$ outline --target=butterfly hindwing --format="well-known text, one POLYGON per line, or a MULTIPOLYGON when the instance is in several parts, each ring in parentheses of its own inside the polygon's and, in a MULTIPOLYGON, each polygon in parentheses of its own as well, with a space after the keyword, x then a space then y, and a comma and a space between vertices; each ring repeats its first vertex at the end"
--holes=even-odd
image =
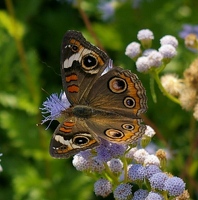
POLYGON ((74 117, 72 118, 68 118, 56 128, 56 129, 51 140, 50 147, 50 153, 52 157, 59 158, 67 158, 79 152, 96 146, 99 145, 98 141, 96 140, 90 132, 83 120, 78 120, 78 119, 74 117))

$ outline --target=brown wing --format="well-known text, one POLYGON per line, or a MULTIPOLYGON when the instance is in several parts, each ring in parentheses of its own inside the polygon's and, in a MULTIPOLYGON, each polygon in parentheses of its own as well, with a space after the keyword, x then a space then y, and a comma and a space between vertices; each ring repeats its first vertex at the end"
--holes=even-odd
POLYGON ((83 36, 80 32, 76 31, 67 31, 63 39, 61 53, 61 69, 62 81, 65 92, 67 97, 71 104, 71 105, 84 104, 86 103, 86 99, 89 92, 96 80, 100 77, 102 73, 109 64, 109 58, 107 54, 98 48, 89 43, 83 36))

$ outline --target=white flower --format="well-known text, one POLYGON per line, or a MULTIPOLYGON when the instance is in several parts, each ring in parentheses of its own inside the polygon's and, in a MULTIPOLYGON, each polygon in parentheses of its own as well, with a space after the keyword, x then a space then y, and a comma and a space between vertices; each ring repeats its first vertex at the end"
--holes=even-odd
POLYGON ((163 55, 163 58, 167 58, 170 59, 176 56, 177 52, 174 46, 173 46, 169 44, 166 44, 164 45, 159 48, 159 52, 163 55))
POLYGON ((144 166, 153 165, 160 166, 160 161, 157 156, 153 155, 150 155, 146 156, 146 157, 144 161, 144 166))
POLYGON ((154 38, 153 32, 148 29, 143 29, 139 31, 137 36, 138 40, 153 40, 154 38))
POLYGON ((152 129, 154 128, 149 127, 151 126, 146 125, 146 129, 144 135, 149 136, 147 137, 152 137, 156 134, 154 130, 152 129))
POLYGON ((160 39, 160 42, 161 46, 168 44, 169 44, 176 48, 178 45, 178 41, 175 37, 170 35, 167 35, 163 37, 160 39))
POLYGON ((139 57, 137 61, 136 60, 136 65, 137 71, 142 72, 147 72, 150 68, 149 61, 148 57, 139 57))
POLYGON ((167 74, 163 76, 162 75, 161 80, 162 85, 167 91, 168 92, 172 95, 177 96, 178 96, 182 90, 184 86, 184 85, 180 79, 174 74, 167 74))
POLYGON ((133 59, 134 58, 138 57, 141 53, 141 51, 140 44, 136 42, 133 42, 131 43, 126 47, 125 54, 126 55, 131 58, 133 59))
POLYGON ((157 67, 161 66, 163 57, 162 54, 157 51, 152 51, 148 56, 149 62, 149 66, 152 67, 157 67))
POLYGON ((138 150, 133 154, 134 160, 138 161, 137 162, 137 163, 142 164, 144 163, 145 158, 149 155, 147 151, 144 149, 140 149, 138 150))

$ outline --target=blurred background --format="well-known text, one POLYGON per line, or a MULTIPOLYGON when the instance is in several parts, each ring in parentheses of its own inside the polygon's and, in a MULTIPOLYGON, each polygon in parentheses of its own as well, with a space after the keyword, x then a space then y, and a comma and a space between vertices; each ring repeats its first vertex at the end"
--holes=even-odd
MULTIPOLYGON (((175 73, 179 77, 183 77, 183 72, 198 55, 186 48, 180 34, 184 25, 191 25, 196 26, 198 22, 198 0, 192 0, 168 0, 164 1, 154 0, 95 0, 91 1, 85 0, 0 0, 0 153, 2 153, 0 164, 3 170, 0 174, 0 200, 53 200, 57 199, 70 200, 84 200, 103 199, 94 195, 93 190, 94 180, 79 172, 72 166, 72 158, 65 160, 52 159, 48 152, 50 139, 58 123, 54 122, 46 131, 47 123, 41 126, 36 126, 42 119, 40 108, 44 100, 52 93, 60 93, 62 86, 60 74, 60 48, 62 39, 65 32, 70 29, 82 31, 87 40, 104 49, 113 60, 115 64, 131 70, 138 75, 147 91, 148 101, 148 110, 144 117, 144 121, 155 129, 157 133, 150 148, 161 148, 166 150, 169 156, 167 171, 183 179, 192 199, 198 199, 198 136, 197 121, 193 118, 192 113, 184 110, 178 105, 168 99, 161 93, 156 85, 155 90, 157 98, 156 104, 152 99, 149 83, 150 79, 149 75, 137 73, 134 62, 124 55, 126 46, 133 41, 137 41, 137 34, 139 30, 149 28, 154 34, 153 48, 158 49, 160 45, 159 39, 165 35, 174 35, 179 41, 178 54, 162 73, 175 73)), ((110 195, 107 199, 113 199, 110 195)))

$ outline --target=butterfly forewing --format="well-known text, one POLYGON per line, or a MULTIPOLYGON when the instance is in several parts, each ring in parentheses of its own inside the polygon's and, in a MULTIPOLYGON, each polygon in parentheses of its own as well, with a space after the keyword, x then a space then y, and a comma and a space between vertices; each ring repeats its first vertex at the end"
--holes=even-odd
POLYGON ((72 105, 83 104, 88 94, 90 89, 95 81, 100 77, 102 73, 108 65, 109 61, 109 58, 107 54, 98 48, 89 43, 83 36, 80 32, 76 31, 68 31, 65 35, 63 39, 62 45, 61 60, 61 71, 63 86, 66 93, 68 99, 72 105))

